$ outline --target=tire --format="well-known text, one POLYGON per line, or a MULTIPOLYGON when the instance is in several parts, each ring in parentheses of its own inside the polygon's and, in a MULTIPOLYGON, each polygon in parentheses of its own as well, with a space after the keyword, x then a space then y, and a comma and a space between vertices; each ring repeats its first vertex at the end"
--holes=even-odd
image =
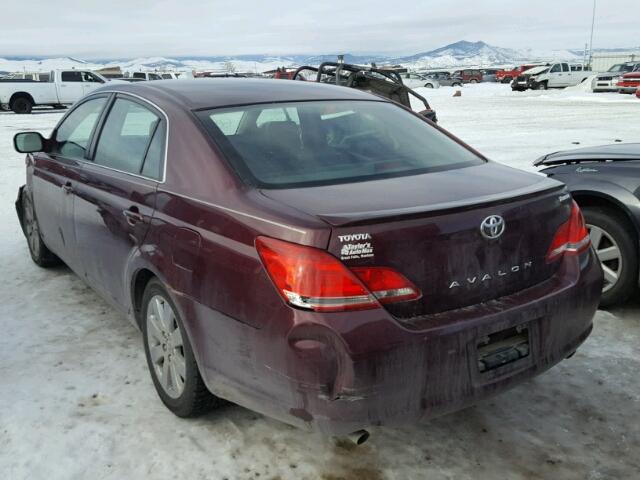
POLYGON ((535 89, 538 90, 547 90, 548 88, 547 82, 541 82, 537 84, 535 89))
POLYGON ((54 253, 50 251, 44 243, 40 234, 39 227, 31 197, 26 190, 23 190, 21 199, 22 209, 21 225, 26 238, 31 258, 39 266, 43 268, 49 268, 57 266, 63 263, 54 253))
POLYGON ((502 83, 511 83, 513 80, 513 78, 508 76, 506 77, 502 80, 502 83))
POLYGON ((479 82, 475 79, 471 79, 469 83, 470 83, 474 84, 479 82))
POLYGON ((434 87, 434 85, 430 83, 427 83, 423 86, 426 88, 428 88, 433 89, 434 87))
POLYGON ((592 238, 592 242, 605 272, 605 281, 600 306, 606 307, 623 302, 633 293, 637 286, 638 270, 638 253, 633 230, 624 216, 620 213, 612 209, 596 207, 586 207, 582 210, 592 238), (611 248, 617 248, 619 259, 612 258, 617 252, 611 248))
POLYGON ((455 82, 457 83, 453 83, 452 86, 453 87, 461 87, 462 85, 461 83, 455 82))
POLYGON ((11 104, 11 108, 14 113, 19 114, 27 114, 31 113, 33 106, 33 102, 29 98, 25 97, 19 97, 15 98, 11 104))
POLYGON ((179 417, 193 417, 203 414, 225 402, 210 393, 201 376, 179 312, 169 294, 160 281, 154 278, 149 281, 143 295, 141 325, 148 368, 158 395, 167 408, 179 417))

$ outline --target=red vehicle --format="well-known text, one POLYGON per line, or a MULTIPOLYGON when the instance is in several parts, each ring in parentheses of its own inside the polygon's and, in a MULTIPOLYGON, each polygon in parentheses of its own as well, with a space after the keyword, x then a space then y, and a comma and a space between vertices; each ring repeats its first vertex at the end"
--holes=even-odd
POLYGON ((640 71, 635 71, 624 74, 617 83, 619 93, 623 93, 630 94, 636 93, 640 86, 640 71))
POLYGON ((481 70, 475 69, 466 69, 462 70, 455 71, 452 75, 455 77, 460 77, 464 83, 477 83, 482 82, 483 78, 483 74, 481 70))
POLYGON ((274 73, 273 78, 278 79, 286 79, 290 80, 294 78, 293 77, 296 71, 296 69, 290 69, 282 67, 283 68, 278 68, 274 73))
POLYGON ((578 207, 561 182, 493 162, 418 114, 393 101, 354 89, 320 83, 248 79, 204 79, 115 85, 101 88, 75 104, 46 139, 36 132, 17 133, 13 143, 26 157, 26 184, 20 190, 16 206, 32 259, 43 268, 63 261, 141 330, 150 376, 163 403, 178 416, 193 416, 219 404, 220 397, 294 425, 342 435, 375 425, 411 422, 455 410, 507 389, 545 371, 572 354, 590 334, 604 276, 578 207))
POLYGON ((499 70, 496 74, 496 82, 505 83, 509 83, 520 75, 524 72, 539 65, 537 64, 524 64, 512 70, 499 70))

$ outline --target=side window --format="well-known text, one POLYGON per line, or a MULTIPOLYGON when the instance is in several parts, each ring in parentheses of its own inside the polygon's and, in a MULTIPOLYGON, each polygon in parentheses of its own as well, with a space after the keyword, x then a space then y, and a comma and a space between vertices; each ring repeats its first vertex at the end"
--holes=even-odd
POLYGON ((82 78, 84 82, 100 83, 104 83, 103 80, 91 72, 82 72, 82 78))
POLYGON ((570 70, 569 65, 567 63, 563 63, 562 66, 562 70, 565 72, 569 72, 570 70))
POLYGON ((78 71, 63 71, 61 74, 61 80, 64 82, 82 82, 82 73, 78 71))
POLYGON ((56 131, 55 136, 55 142, 51 153, 74 159, 84 159, 88 147, 91 134, 102 111, 107 101, 107 97, 99 97, 82 103, 70 113, 56 131))
POLYGON ((121 98, 117 98, 112 107, 105 122, 96 147, 94 162, 101 165, 128 173, 138 174, 142 172, 145 157, 161 120, 155 113, 135 102, 121 98))
POLYGON ((144 176, 158 180, 162 180, 164 164, 165 134, 165 127, 164 123, 159 123, 153 136, 143 163, 141 174, 144 176))
POLYGON ((562 70, 562 68, 560 64, 556 64, 551 68, 550 73, 560 73, 562 70))

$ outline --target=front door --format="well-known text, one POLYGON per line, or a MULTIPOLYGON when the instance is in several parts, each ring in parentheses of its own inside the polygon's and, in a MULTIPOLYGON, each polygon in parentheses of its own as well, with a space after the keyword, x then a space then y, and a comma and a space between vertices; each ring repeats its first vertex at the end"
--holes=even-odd
POLYGON ((559 87, 563 85, 563 74, 562 65, 558 63, 552 66, 549 71, 549 76, 548 87, 559 87))
POLYGON ((91 93, 98 88, 102 87, 104 85, 104 81, 98 76, 91 72, 83 71, 82 74, 83 84, 82 82, 83 88, 83 94, 87 95, 91 93))
POLYGON ((118 93, 110 107, 109 112, 102 124, 92 152, 92 161, 83 168, 82 181, 78 189, 74 215, 75 231, 84 274, 88 282, 115 304, 126 310, 127 289, 126 278, 128 261, 143 242, 154 212, 157 183, 162 181, 166 125, 162 115, 150 105, 118 93))
POLYGON ((46 245, 70 266, 75 269, 77 262, 73 224, 73 210, 75 195, 75 189, 80 178, 84 161, 86 157, 91 136, 108 98, 106 95, 88 100, 80 104, 67 114, 52 135, 51 147, 47 153, 37 153, 33 155, 32 191, 35 210, 41 234, 46 245))
POLYGON ((60 75, 60 79, 58 91, 58 99, 61 104, 72 104, 76 102, 84 96, 84 92, 82 72, 73 70, 69 71, 62 71, 60 75))

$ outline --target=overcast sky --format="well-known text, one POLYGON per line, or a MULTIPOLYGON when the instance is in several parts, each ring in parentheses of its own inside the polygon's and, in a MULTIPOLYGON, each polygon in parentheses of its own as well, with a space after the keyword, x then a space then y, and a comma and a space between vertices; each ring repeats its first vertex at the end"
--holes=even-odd
MULTIPOLYGON (((77 2, 72 0, 3 0, 0 12, 0 55, 65 55, 89 58, 152 56, 200 56, 250 54, 341 53, 376 53, 407 54, 430 50, 459 40, 482 41, 500 47, 552 49, 583 48, 588 39, 591 24, 592 0, 539 0, 535 1, 459 0, 454 2, 427 0, 400 1, 382 0, 274 0, 258 1, 236 0, 110 0, 77 2)), ((598 0, 594 48, 633 47, 640 44, 637 0, 598 0)))

